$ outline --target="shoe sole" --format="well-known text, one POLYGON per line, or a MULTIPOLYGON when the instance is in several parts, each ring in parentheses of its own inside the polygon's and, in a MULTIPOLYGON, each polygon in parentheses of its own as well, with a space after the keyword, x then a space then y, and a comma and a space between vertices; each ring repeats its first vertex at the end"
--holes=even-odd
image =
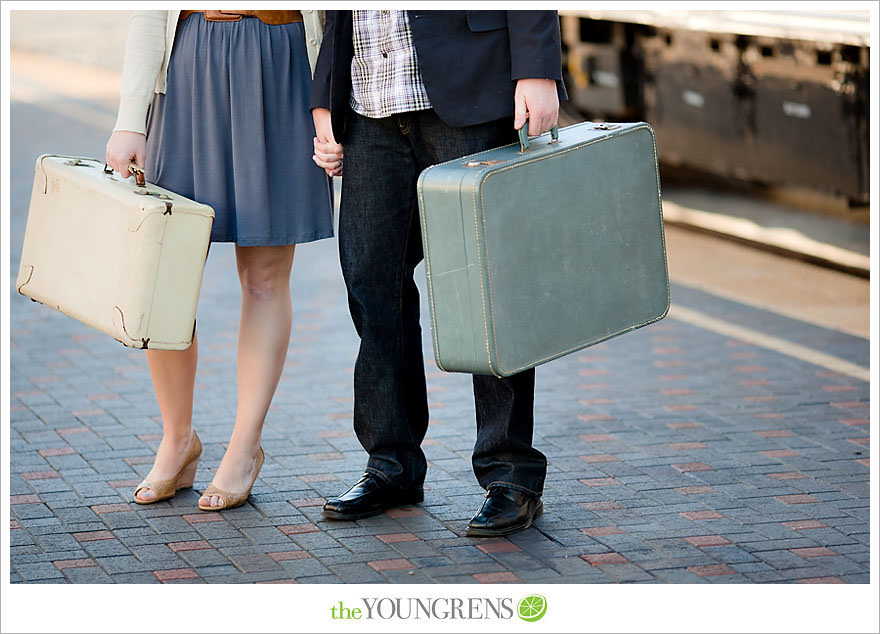
POLYGON ((526 522, 520 525, 509 526, 501 529, 473 528, 469 527, 466 530, 466 536, 481 537, 492 537, 508 535, 528 528, 532 526, 534 520, 538 519, 543 514, 543 506, 541 503, 537 508, 533 516, 529 518, 526 522))
POLYGON ((416 495, 409 499, 404 500, 397 504, 379 509, 360 513, 348 513, 325 509, 322 510, 322 516, 328 519, 348 521, 366 518, 382 514, 388 510, 408 505, 414 505, 422 502, 424 498, 423 494, 416 495))

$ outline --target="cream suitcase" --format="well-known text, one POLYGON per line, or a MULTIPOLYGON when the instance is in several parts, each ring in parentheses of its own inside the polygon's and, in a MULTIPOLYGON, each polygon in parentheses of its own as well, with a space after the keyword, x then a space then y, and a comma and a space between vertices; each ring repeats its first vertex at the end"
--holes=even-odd
POLYGON ((95 159, 47 155, 38 157, 16 288, 20 293, 102 331, 129 347, 174 350, 186 349, 191 345, 198 297, 214 215, 213 209, 148 183, 138 185, 135 178, 123 179, 95 159))

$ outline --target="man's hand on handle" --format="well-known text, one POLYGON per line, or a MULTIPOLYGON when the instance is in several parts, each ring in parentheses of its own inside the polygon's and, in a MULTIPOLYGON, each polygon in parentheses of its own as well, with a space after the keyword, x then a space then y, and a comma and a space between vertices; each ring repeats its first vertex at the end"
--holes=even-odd
POLYGON ((524 125, 527 118, 529 123, 529 136, 536 136, 551 130, 557 124, 559 105, 556 81, 551 79, 525 78, 517 81, 515 92, 515 107, 514 128, 518 130, 524 125))

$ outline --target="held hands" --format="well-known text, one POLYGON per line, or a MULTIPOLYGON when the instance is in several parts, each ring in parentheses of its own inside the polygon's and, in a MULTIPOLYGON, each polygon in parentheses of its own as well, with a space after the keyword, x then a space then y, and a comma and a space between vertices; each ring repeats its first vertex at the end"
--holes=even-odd
POLYGON ((313 160, 320 167, 324 169, 328 176, 341 176, 343 168, 343 146, 335 141, 332 129, 330 111, 324 108, 316 108, 312 111, 316 134, 314 141, 314 151, 313 160))
POLYGON ((555 79, 525 78, 517 81, 515 92, 515 107, 514 128, 520 130, 528 118, 529 124, 529 136, 536 136, 548 131, 557 124, 559 104, 555 79))
POLYGON ((146 142, 144 134, 136 132, 121 130, 113 132, 106 146, 106 156, 105 160, 108 165, 126 178, 129 176, 128 167, 132 161, 140 167, 144 167, 146 150, 146 142))

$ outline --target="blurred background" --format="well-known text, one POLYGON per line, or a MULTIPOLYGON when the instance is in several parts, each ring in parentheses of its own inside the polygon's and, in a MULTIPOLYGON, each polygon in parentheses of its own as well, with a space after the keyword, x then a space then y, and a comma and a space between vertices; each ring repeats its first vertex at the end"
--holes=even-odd
POLYGON ((730 180, 773 186, 801 186, 845 198, 853 209, 869 203, 869 15, 858 11, 564 11, 562 21, 571 114, 649 121, 656 129, 661 160, 667 165, 689 168, 730 180))
MULTIPOLYGON (((705 233, 867 278, 870 246, 869 24, 869 11, 793 10, 633 11, 629 10, 560 11, 564 74, 570 100, 562 106, 562 124, 588 120, 648 121, 655 129, 661 171, 666 225, 705 233)), ((690 282, 721 290, 728 281, 690 278, 690 282)), ((781 270, 762 275, 762 284, 775 287, 773 276, 785 277, 781 270)), ((741 270, 752 269, 744 258, 741 270)), ((685 264, 674 255, 670 262, 685 264)))

